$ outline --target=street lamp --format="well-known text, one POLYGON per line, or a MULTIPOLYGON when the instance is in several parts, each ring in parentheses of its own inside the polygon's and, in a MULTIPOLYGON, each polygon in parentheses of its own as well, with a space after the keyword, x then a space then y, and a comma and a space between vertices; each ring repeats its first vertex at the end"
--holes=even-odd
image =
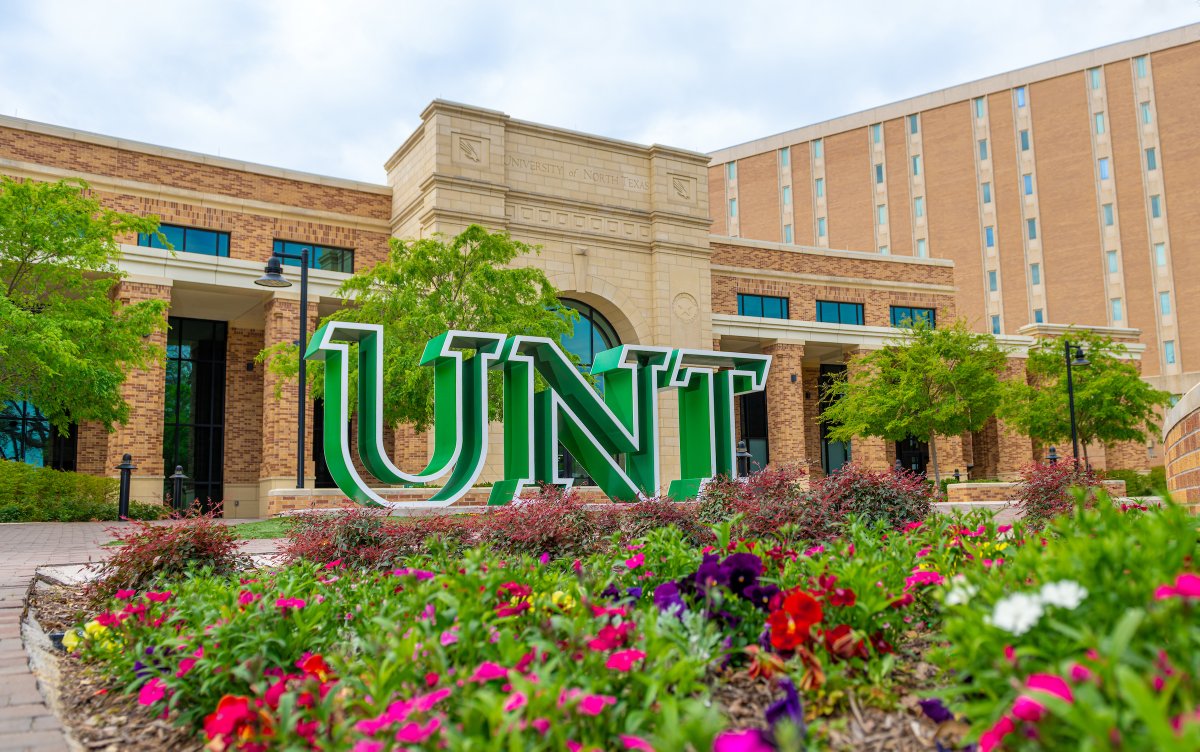
POLYGON ((1064 341, 1064 350, 1066 365, 1069 411, 1071 427, 1071 434, 1075 464, 1078 466, 1080 457, 1074 401, 1074 394, 1072 372, 1072 367, 1085 367, 1091 364, 1086 358, 1082 347, 1078 345, 1073 345, 1068 341, 1064 341), (1074 349, 1074 358, 1072 358, 1072 349, 1074 349))
POLYGON ((304 488, 305 432, 306 398, 306 363, 304 351, 307 341, 308 268, 309 262, 309 248, 302 248, 298 255, 275 250, 266 265, 264 275, 254 282, 257 285, 270 288, 288 288, 293 284, 283 275, 282 259, 300 261, 301 272, 300 291, 300 337, 298 343, 300 348, 298 380, 299 384, 297 438, 297 473, 296 488, 304 488))

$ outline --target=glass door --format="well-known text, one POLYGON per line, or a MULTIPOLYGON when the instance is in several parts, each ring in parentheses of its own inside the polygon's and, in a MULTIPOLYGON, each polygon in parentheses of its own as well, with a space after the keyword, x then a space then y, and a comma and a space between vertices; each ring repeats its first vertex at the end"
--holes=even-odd
POLYGON ((188 506, 197 501, 203 511, 212 511, 223 501, 223 455, 227 322, 170 317, 167 347, 163 458, 165 474, 165 495, 172 494, 172 482, 168 479, 179 465, 188 479, 184 482, 183 504, 188 506))

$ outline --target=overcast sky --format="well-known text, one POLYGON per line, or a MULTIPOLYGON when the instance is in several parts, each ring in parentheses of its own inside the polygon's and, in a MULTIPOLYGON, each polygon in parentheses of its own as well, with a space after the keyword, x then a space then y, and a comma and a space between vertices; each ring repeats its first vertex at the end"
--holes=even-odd
POLYGON ((452 0, 109 1, 0 0, 0 113, 173 147, 341 177, 384 182, 382 164, 416 126, 425 104, 438 97, 502 110, 514 117, 645 143, 655 142, 708 151, 962 82, 1200 20, 1198 0, 1023 0, 1011 2, 805 1, 575 2, 463 2, 452 0))

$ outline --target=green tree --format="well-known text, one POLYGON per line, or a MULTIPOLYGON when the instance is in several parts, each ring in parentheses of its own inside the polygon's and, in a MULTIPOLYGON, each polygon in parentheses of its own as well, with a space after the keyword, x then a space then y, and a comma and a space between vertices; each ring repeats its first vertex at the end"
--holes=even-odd
POLYGON ((1125 345, 1085 330, 1067 332, 1062 337, 1042 339, 1030 349, 1027 365, 1027 380, 1010 380, 1005 384, 1000 416, 1013 428, 1042 443, 1065 443, 1071 437, 1064 344, 1066 340, 1083 348, 1090 365, 1072 368, 1078 436, 1087 458, 1087 445, 1093 442, 1144 441, 1159 419, 1159 411, 1169 403, 1170 393, 1155 389, 1143 380, 1125 345))
POLYGON ((858 436, 878 436, 895 442, 910 437, 929 443, 935 482, 941 482, 935 436, 950 436, 979 429, 994 413, 1001 400, 1000 374, 1007 358, 991 335, 971 332, 961 320, 946 328, 932 328, 922 320, 910 323, 901 338, 855 359, 845 373, 832 384, 830 403, 819 418, 830 426, 829 437, 844 442, 858 436))
MULTIPOLYGON (((424 431, 433 419, 433 371, 418 364, 426 341, 453 329, 560 338, 571 333, 576 313, 560 305, 555 289, 540 268, 509 266, 519 255, 536 254, 538 249, 514 240, 505 232, 491 233, 479 225, 471 225, 453 239, 438 235, 417 240, 391 239, 388 257, 383 262, 354 274, 337 291, 354 303, 325 319, 384 325, 384 420, 389 424, 406 423, 424 431)), ((282 381, 297 378, 298 350, 293 343, 278 343, 258 355, 282 381)), ((308 363, 312 396, 320 397, 323 391, 323 363, 308 363)), ((502 395, 496 383, 489 389, 492 415, 499 416, 502 395)), ((355 370, 351 369, 354 391, 355 370)))
POLYGON ((147 367, 162 357, 161 349, 146 338, 164 328, 165 301, 149 301, 125 305, 111 295, 123 275, 119 270, 120 248, 116 238, 124 233, 157 233, 158 218, 134 216, 104 208, 82 180, 67 180, 50 183, 0 177, 0 400, 26 400, 37 406, 58 430, 64 430, 71 421, 96 420, 108 426, 128 420, 129 408, 120 391, 129 369, 147 367))

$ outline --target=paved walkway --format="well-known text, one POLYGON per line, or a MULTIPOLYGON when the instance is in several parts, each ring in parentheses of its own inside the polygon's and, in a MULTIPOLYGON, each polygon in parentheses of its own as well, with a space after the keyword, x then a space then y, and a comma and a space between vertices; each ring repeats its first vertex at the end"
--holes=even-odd
MULTIPOLYGON (((87 563, 100 559, 106 551, 102 545, 113 538, 104 531, 116 523, 27 523, 23 524, 0 524, 0 752, 68 750, 61 724, 43 700, 21 640, 21 622, 26 594, 39 566, 87 563)), ((268 553, 274 550, 275 540, 255 540, 246 542, 243 549, 250 553, 268 553)))

